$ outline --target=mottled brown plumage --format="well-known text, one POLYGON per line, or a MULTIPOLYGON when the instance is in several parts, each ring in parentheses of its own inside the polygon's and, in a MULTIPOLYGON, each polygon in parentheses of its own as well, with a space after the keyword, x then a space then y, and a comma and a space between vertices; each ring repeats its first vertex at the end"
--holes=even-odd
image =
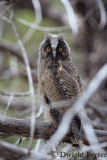
MULTIPOLYGON (((79 75, 78 75, 75 67, 72 63, 70 54, 70 50, 68 46, 68 45, 64 39, 64 37, 62 34, 56 35, 48 34, 45 36, 45 40, 41 43, 39 52, 38 69, 38 73, 39 91, 43 101, 47 115, 47 116, 51 123, 56 123, 57 126, 60 123, 63 116, 66 111, 76 102, 78 98, 81 94, 81 83, 79 75)), ((77 117, 79 116, 75 116, 70 127, 70 129, 73 134, 71 141, 72 143, 76 144, 80 144, 81 140, 79 133, 81 123, 79 118, 77 117)))

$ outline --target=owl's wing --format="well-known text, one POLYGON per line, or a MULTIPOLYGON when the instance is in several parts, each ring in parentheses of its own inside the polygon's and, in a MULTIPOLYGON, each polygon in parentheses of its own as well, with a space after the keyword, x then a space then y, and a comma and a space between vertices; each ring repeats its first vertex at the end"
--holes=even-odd
POLYGON ((75 75, 76 73, 73 67, 67 66, 69 67, 65 66, 67 67, 60 65, 57 70, 57 74, 56 76, 60 86, 61 86, 64 93, 66 97, 67 98, 74 99, 72 98, 76 99, 75 98, 77 99, 78 95, 80 95, 81 91, 79 82, 78 81, 77 75, 75 75))
POLYGON ((47 89, 49 92, 49 88, 48 85, 46 91, 45 89, 46 94, 49 99, 51 103, 51 106, 50 111, 53 118, 59 123, 61 120, 63 115, 76 101, 80 94, 80 89, 77 79, 70 74, 61 66, 60 65, 57 69, 56 76, 57 77, 53 76, 52 75, 51 81, 52 85, 50 85, 54 87, 50 88, 50 92, 47 93, 47 89), (52 97, 52 98, 50 97, 51 95, 52 97), (53 98, 55 99, 52 99, 53 98))
POLYGON ((66 71, 72 76, 76 79, 74 80, 77 80, 79 87, 80 91, 82 91, 82 86, 80 76, 78 75, 76 67, 68 60, 64 63, 64 65, 63 66, 66 71))
POLYGON ((51 69, 46 69, 42 76, 40 84, 41 84, 41 88, 40 86, 41 90, 41 94, 44 94, 46 98, 46 100, 47 98, 49 102, 47 103, 57 102, 55 101, 61 100, 62 97, 61 96, 58 91, 56 82, 53 74, 50 70, 51 69))
POLYGON ((49 104, 50 103, 52 108, 53 105, 53 108, 60 108, 60 112, 64 113, 67 109, 68 111, 68 107, 70 108, 71 105, 75 103, 80 94, 80 89, 79 84, 77 80, 74 75, 70 73, 67 71, 66 71, 64 67, 60 66, 59 66, 54 74, 51 69, 46 69, 42 76, 40 84, 41 84, 42 93, 40 94, 44 95, 44 101, 49 104))

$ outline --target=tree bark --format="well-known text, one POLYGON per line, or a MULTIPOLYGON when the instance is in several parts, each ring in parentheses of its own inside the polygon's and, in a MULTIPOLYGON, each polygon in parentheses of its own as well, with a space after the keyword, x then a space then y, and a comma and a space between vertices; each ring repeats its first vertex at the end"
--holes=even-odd
MULTIPOLYGON (((26 119, 22 119, 12 118, 4 116, 0 116, 0 137, 4 138, 10 136, 21 136, 29 138, 30 133, 30 129, 31 121, 26 119)), ((35 125, 35 129, 34 138, 37 139, 43 139, 48 140, 53 134, 56 131, 57 127, 57 126, 53 124, 50 124, 46 122, 36 122, 35 125)), ((103 136, 104 139, 102 140, 105 140, 107 136, 107 131, 95 130, 96 135, 100 138, 102 139, 103 136)), ((72 131, 71 134, 70 134, 66 136, 65 137, 62 141, 62 142, 71 143, 70 138, 71 136, 72 138, 72 131)), ((87 144, 88 142, 87 140, 84 132, 82 128, 80 133, 84 143, 87 144)))

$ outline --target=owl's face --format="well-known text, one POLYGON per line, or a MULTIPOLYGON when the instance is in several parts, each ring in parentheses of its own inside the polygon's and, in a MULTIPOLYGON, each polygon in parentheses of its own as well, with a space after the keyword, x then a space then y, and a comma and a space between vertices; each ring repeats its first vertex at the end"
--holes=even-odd
POLYGON ((42 43, 40 47, 40 53, 41 55, 42 53, 41 58, 47 60, 45 59, 49 59, 53 60, 53 61, 62 59, 63 60, 69 56, 69 48, 66 42, 65 42, 63 34, 54 35, 49 33, 45 36, 45 39, 42 43))

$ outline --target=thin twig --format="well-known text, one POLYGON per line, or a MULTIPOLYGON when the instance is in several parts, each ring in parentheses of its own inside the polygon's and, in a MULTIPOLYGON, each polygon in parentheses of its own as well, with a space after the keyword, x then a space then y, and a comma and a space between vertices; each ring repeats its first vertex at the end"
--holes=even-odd
MULTIPOLYGON (((31 92, 27 91, 29 92, 17 93, 10 93, 4 92, 0 90, 0 94, 4 96, 12 96, 17 97, 21 97, 25 96, 23 97, 27 96, 31 94, 31 92)), ((36 93, 37 93, 37 90, 33 91, 36 93)))
POLYGON ((31 94, 31 100, 32 108, 32 112, 31 116, 32 114, 31 119, 32 119, 31 124, 30 141, 30 145, 29 149, 31 149, 33 142, 34 129, 33 125, 34 127, 35 121, 35 108, 36 104, 35 100, 34 89, 32 76, 30 67, 29 62, 26 51, 19 37, 19 36, 18 32, 14 23, 12 23, 12 27, 15 35, 17 39, 19 45, 22 52, 23 57, 26 65, 27 74, 29 83, 29 87, 31 94))
POLYGON ((102 0, 97 0, 98 6, 100 11, 101 19, 98 27, 99 29, 103 29, 105 26, 107 22, 107 17, 105 8, 102 0))
POLYGON ((4 13, 8 11, 11 7, 11 4, 5 8, 0 14, 0 17, 2 17, 4 13))
POLYGON ((33 5, 35 10, 35 19, 33 23, 37 26, 36 27, 36 28, 34 28, 32 28, 30 24, 29 28, 30 27, 29 29, 22 39, 22 41, 24 44, 28 42, 30 40, 28 39, 32 39, 31 38, 34 33, 36 29, 40 24, 42 19, 42 14, 40 4, 38 0, 37 1, 35 6, 35 2, 32 0, 33 5))
POLYGON ((72 7, 69 1, 70 0, 61 0, 61 1, 64 5, 66 9, 68 17, 68 21, 73 33, 73 34, 77 34, 78 32, 78 26, 76 16, 72 7))
POLYGON ((47 32, 57 32, 67 30, 71 29, 67 26, 55 27, 49 27, 39 26, 34 23, 35 22, 32 23, 25 20, 21 18, 16 18, 17 21, 25 25, 30 26, 30 27, 40 31, 47 32))
POLYGON ((11 95, 9 99, 8 103, 3 115, 5 116, 10 106, 13 99, 13 95, 11 95))
POLYGON ((17 145, 10 144, 6 142, 2 141, 0 141, 0 157, 3 157, 3 159, 12 160, 29 160, 27 159, 32 160, 30 159, 34 160, 32 159, 43 160, 52 160, 51 156, 47 156, 43 155, 40 153, 38 153, 32 150, 32 152, 30 152, 26 149, 21 147, 15 146, 17 145))

